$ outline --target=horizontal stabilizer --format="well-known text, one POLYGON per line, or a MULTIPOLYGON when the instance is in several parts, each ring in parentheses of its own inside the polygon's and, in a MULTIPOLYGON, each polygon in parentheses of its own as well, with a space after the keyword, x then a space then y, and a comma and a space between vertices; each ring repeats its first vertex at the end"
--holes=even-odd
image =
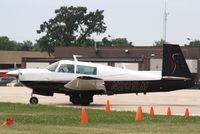
POLYGON ((104 83, 105 82, 101 79, 96 78, 92 77, 84 76, 80 76, 82 77, 77 77, 77 78, 64 85, 65 88, 73 90, 86 91, 104 90, 105 91, 106 89, 104 83))

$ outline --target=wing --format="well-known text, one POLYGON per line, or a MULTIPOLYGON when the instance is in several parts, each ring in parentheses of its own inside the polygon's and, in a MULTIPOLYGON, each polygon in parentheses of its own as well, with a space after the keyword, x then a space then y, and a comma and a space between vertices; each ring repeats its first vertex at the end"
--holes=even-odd
POLYGON ((73 90, 88 91, 103 90, 105 91, 106 90, 105 85, 103 80, 98 78, 85 76, 80 76, 64 85, 65 88, 73 90))

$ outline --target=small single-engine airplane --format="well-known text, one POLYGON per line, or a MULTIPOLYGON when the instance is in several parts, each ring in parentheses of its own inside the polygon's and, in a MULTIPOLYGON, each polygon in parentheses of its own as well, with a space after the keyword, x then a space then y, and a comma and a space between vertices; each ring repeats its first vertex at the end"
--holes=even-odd
POLYGON ((32 95, 36 94, 48 96, 52 96, 56 93, 61 93, 70 96, 70 101, 74 104, 89 105, 93 100, 93 95, 108 95, 130 93, 142 93, 146 94, 148 92, 159 92, 170 91, 189 88, 194 84, 193 79, 179 45, 175 45, 163 44, 163 60, 162 71, 137 71, 125 69, 103 65, 93 63, 77 61, 76 57, 74 61, 66 60, 61 60, 50 65, 44 69, 20 69, 13 71, 8 72, 7 75, 18 77, 19 81, 26 86, 32 89, 32 92, 30 100, 30 104, 38 104, 38 99, 32 95))

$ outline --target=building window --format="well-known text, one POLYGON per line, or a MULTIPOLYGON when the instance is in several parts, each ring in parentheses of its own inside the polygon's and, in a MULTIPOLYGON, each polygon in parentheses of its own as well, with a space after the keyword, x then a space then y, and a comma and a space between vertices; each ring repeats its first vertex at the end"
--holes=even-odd
POLYGON ((97 73, 97 68, 96 67, 86 66, 81 65, 77 65, 77 68, 76 73, 79 74, 83 74, 92 75, 96 75, 97 73))

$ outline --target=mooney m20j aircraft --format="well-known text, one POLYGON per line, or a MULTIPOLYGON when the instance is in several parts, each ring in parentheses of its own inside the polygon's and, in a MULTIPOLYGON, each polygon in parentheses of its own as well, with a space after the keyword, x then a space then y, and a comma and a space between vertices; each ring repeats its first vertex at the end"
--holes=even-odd
POLYGON ((19 81, 26 86, 32 89, 32 92, 30 100, 30 104, 38 104, 38 99, 32 95, 36 94, 48 96, 53 96, 54 93, 61 93, 70 96, 70 101, 74 104, 89 105, 93 100, 93 95, 108 95, 128 93, 135 93, 160 92, 189 88, 194 84, 193 79, 181 50, 178 45, 174 45, 164 44, 163 47, 163 60, 162 71, 137 71, 119 68, 109 66, 86 62, 81 62, 74 58, 74 61, 66 60, 61 60, 50 65, 44 69, 20 69, 8 72, 7 75, 18 77, 19 81))

